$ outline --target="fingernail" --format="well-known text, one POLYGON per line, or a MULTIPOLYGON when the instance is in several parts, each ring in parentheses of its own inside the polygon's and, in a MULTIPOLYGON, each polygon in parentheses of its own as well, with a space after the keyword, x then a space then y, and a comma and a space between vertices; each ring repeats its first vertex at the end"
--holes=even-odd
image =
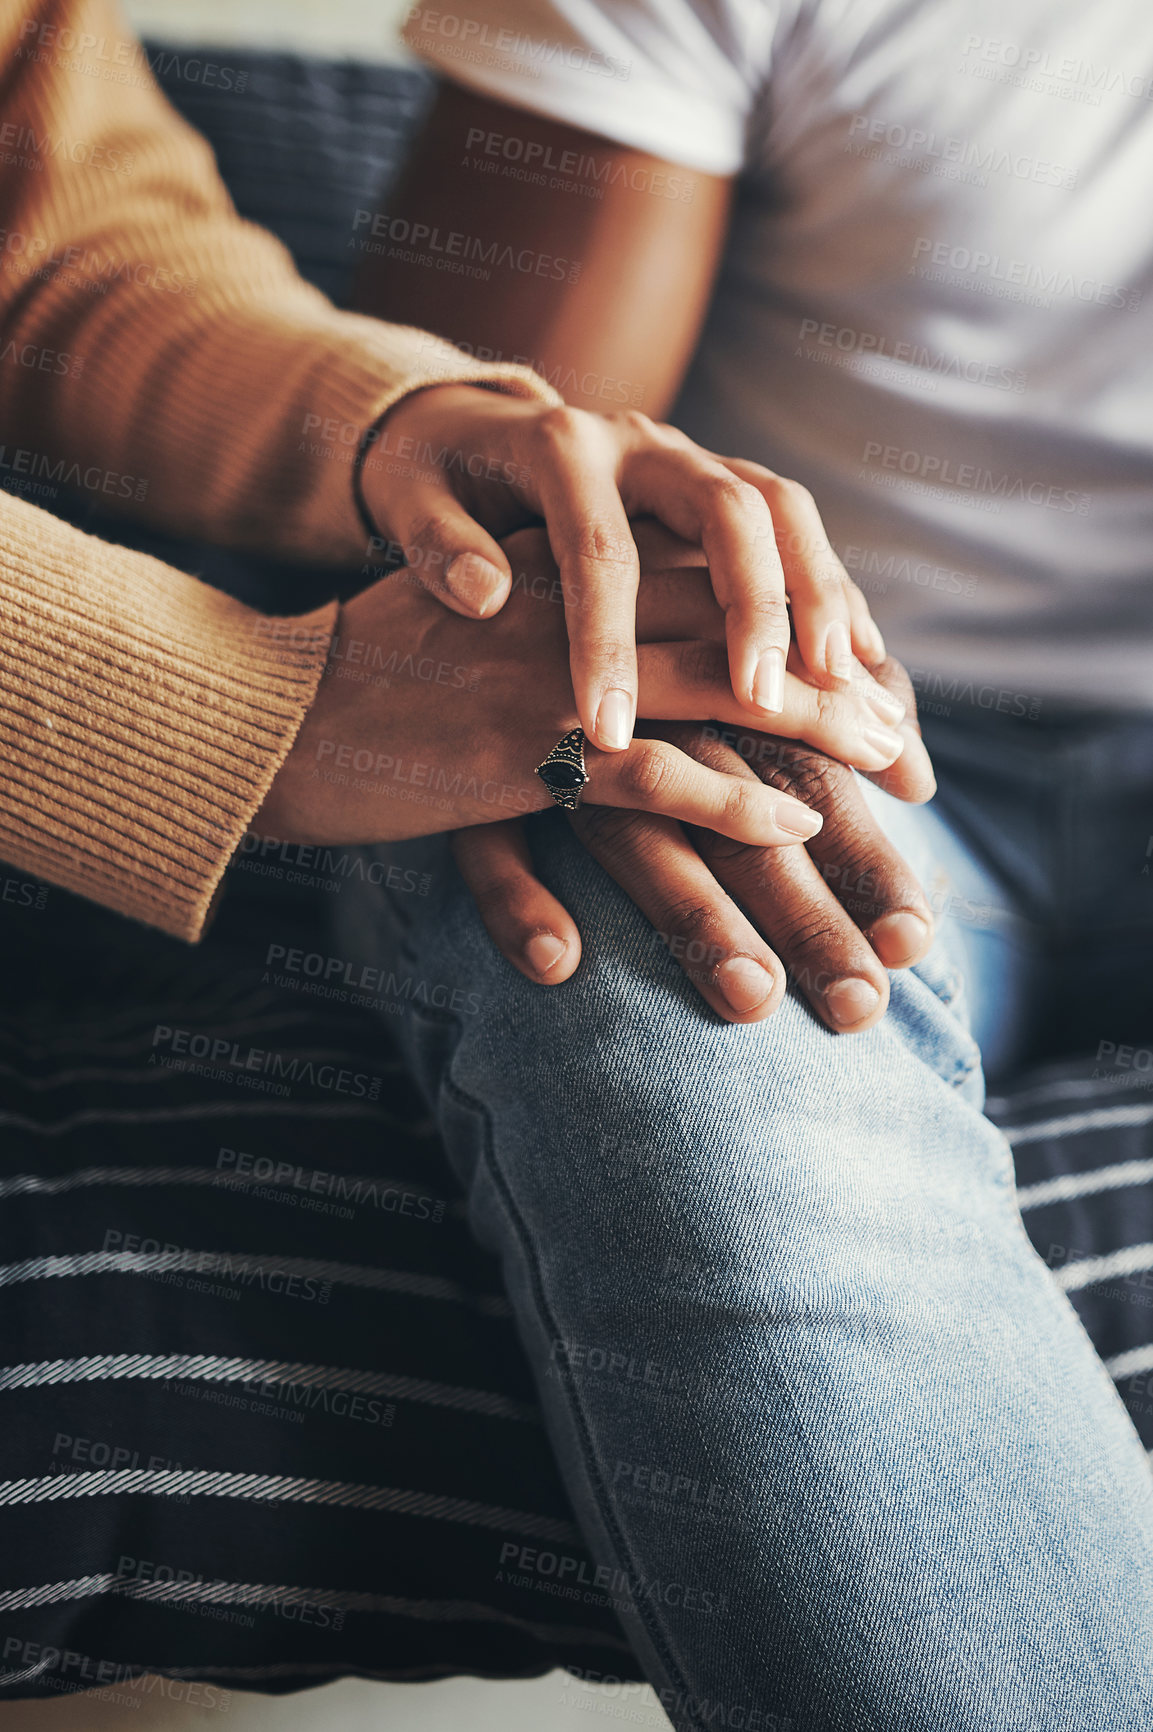
POLYGON ((771 649, 763 652, 757 663, 752 684, 752 700, 757 707, 767 712, 778 713, 784 708, 785 676, 785 655, 780 649, 771 649))
POLYGON ((883 638, 875 622, 870 619, 859 628, 858 635, 866 649, 868 664, 873 665, 885 659, 886 649, 883 638))
POLYGON ((888 767, 900 757, 904 749, 905 741, 899 731, 887 728, 868 727, 862 730, 862 740, 879 758, 881 762, 872 767, 879 768, 888 767))
POLYGON ((816 835, 822 827, 823 819, 821 815, 797 801, 789 800, 778 804, 774 814, 776 825, 782 831, 806 840, 816 835))
POLYGON ((880 1001, 880 994, 870 982, 862 978, 846 978, 831 985, 824 996, 830 1017, 837 1026, 843 1028, 853 1027, 875 1011, 880 1001))
POLYGON ((831 623, 826 633, 824 654, 826 671, 836 679, 849 679, 852 671, 853 660, 850 636, 847 625, 841 620, 831 623))
POLYGON ((506 575, 490 561, 474 552, 458 554, 445 569, 445 582, 451 593, 478 617, 483 617, 507 581, 506 575))
POLYGON ((567 947, 557 936, 551 933, 540 933, 529 939, 525 946, 525 955, 533 971, 539 975, 546 975, 551 971, 565 954, 567 947))
POLYGON ((739 956, 728 959, 720 965, 717 971, 717 984, 730 1007, 739 1014, 746 1014, 764 1003, 772 993, 774 985, 773 977, 763 966, 749 957, 739 956))
POLYGON ((886 954, 886 965, 892 967, 905 966, 905 960, 920 955, 931 933, 929 922, 919 915, 907 910, 901 910, 883 916, 872 925, 868 935, 875 949, 880 950, 879 940, 883 941, 886 954))
POLYGON ((900 732, 906 743, 906 748, 912 761, 921 764, 924 773, 932 784, 932 792, 935 793, 937 785, 929 754, 918 729, 912 721, 906 720, 900 724, 900 732))
POLYGON ((611 689, 604 695, 597 714, 596 731, 598 742, 607 749, 625 750, 631 741, 634 717, 633 701, 629 693, 618 689, 611 689))

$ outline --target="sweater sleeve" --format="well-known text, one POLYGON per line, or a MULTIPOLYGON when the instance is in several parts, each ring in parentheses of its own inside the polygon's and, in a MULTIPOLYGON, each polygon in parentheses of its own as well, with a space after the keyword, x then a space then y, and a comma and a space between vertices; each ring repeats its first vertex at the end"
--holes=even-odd
POLYGON ((353 498, 352 463, 358 437, 404 393, 433 383, 478 383, 553 404, 558 396, 528 367, 479 363, 430 335, 339 310, 298 276, 287 252, 273 237, 236 215, 205 142, 167 105, 113 0, 0 0, 0 342, 0 441, 24 474, 71 482, 167 529, 284 555, 350 564, 364 554, 364 536, 353 498))
POLYGON ((336 619, 336 603, 292 620, 268 618, 154 558, 97 540, 22 500, 0 493, 0 858, 27 872, 187 940, 201 936, 226 867, 290 749, 322 675, 336 619))

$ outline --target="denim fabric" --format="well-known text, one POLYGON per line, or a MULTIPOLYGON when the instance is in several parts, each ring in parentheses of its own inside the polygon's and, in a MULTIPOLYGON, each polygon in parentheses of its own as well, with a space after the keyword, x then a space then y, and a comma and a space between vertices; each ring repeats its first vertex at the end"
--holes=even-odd
POLYGON ((1078 874, 1098 863, 1132 891, 1122 923, 1144 907, 1139 860, 1124 881, 1113 838, 1084 839, 1074 874, 1043 853, 1068 813, 1054 807, 1058 763, 1080 750, 1098 810, 1137 822, 1128 777, 1153 776, 1148 724, 1028 734, 980 720, 934 729, 943 793, 930 809, 905 809, 870 788, 869 798, 941 910, 941 934, 924 964, 893 976, 891 1009, 866 1035, 834 1037, 793 993, 765 1024, 730 1028, 704 1006, 646 922, 551 814, 531 825, 536 866, 579 921, 585 956, 572 982, 537 989, 498 957, 439 839, 388 849, 388 861, 434 874, 427 897, 370 886, 341 899, 341 954, 389 969, 398 1031, 440 1122, 479 1239, 499 1256, 568 1490, 599 1569, 584 1582, 559 1547, 492 1559, 523 1582, 526 1609, 540 1593, 610 1596, 675 1727, 803 1732, 1146 1732, 1153 1723, 1153 1475, 1108 1375, 1020 1225, 1008 1145, 982 1114, 983 1078, 967 1015, 1005 1064, 1068 959, 1059 917, 1095 900, 1078 874))

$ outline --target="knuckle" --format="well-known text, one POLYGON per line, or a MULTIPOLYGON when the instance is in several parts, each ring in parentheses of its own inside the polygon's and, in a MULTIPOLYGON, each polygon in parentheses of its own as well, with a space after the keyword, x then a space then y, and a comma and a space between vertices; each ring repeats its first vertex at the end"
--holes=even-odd
POLYGON ((632 852, 642 839, 645 823, 644 815, 630 809, 583 803, 570 819, 573 829, 593 854, 608 856, 632 852))
POLYGON ((783 597, 770 592, 759 594, 753 601, 736 604, 750 625, 760 631, 783 637, 787 643, 791 633, 791 619, 788 607, 783 597))
POLYGON ((616 412, 611 419, 637 442, 651 443, 659 441, 663 442, 663 435, 667 434, 667 429, 657 423, 641 410, 633 408, 616 412))
POLYGON ((711 725, 682 724, 669 727, 670 741, 704 767, 730 774, 750 774, 739 754, 717 728, 711 725))
POLYGON ((548 447, 569 446, 586 438, 590 429, 590 418, 586 412, 564 404, 548 408, 535 423, 538 436, 548 447))
POLYGON ((790 744, 770 769, 762 772, 762 780, 777 791, 791 794, 827 816, 827 809, 844 796, 846 789, 852 786, 852 771, 821 753, 794 747, 790 744))
POLYGON ((782 504, 795 510, 816 510, 815 502, 809 489, 793 478, 777 475, 769 485, 774 498, 782 504))
POLYGON ((672 756, 659 742, 639 742, 628 751, 621 766, 621 777, 624 791, 632 798, 646 804, 655 804, 663 797, 667 797, 675 774, 672 756))
POLYGON ((786 919, 781 945, 789 952, 790 959, 808 961, 825 958, 843 948, 843 934, 834 918, 822 911, 810 911, 803 914, 798 913, 786 919))
POLYGON ((811 688, 813 694, 814 716, 814 725, 826 733, 837 729, 844 720, 841 693, 823 688, 811 688))
POLYGON ((887 656, 882 663, 870 667, 871 676, 893 696, 904 703, 909 719, 916 719, 916 699, 914 687, 903 664, 891 656, 887 656))
POLYGON ((725 931, 725 918, 720 906, 692 897, 673 898, 662 906, 661 919, 668 932, 691 941, 706 943, 723 938, 725 931))
POLYGON ((719 685, 728 688, 727 654, 724 645, 710 641, 698 640, 679 646, 677 653, 677 678, 694 689, 702 687, 714 688, 719 685))
POLYGON ((746 842, 714 832, 701 830, 694 832, 695 844, 704 859, 714 866, 728 871, 729 875, 741 875, 752 869, 763 851, 746 842))
POLYGON ((733 778, 731 784, 725 791, 722 809, 722 820, 734 828, 745 828, 752 819, 755 789, 759 792, 758 785, 751 780, 733 778))
POLYGON ((417 517, 407 531, 404 551, 407 558, 413 549, 421 551, 431 548, 442 548, 449 538, 450 523, 445 514, 433 511, 424 513, 417 517))
POLYGON ((768 518, 769 512, 765 500, 757 487, 726 470, 714 475, 709 484, 709 500, 711 508, 716 515, 768 518))
POLYGON ((582 525, 574 544, 575 555, 582 562, 639 568, 638 556, 632 534, 596 520, 582 525))
POLYGON ((616 687, 631 691, 635 688, 637 676, 636 653, 633 644, 620 639, 601 636, 590 637, 582 633, 580 651, 583 665, 586 670, 593 670, 606 687, 616 687))

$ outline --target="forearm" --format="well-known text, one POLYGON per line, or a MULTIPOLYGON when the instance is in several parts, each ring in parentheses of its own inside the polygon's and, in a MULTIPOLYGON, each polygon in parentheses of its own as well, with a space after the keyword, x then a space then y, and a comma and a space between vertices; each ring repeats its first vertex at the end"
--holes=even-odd
POLYGON ((351 472, 358 436, 396 399, 420 385, 475 379, 523 394, 548 396, 525 370, 488 368, 419 333, 340 312, 299 277, 281 244, 236 216, 206 145, 165 103, 139 60, 122 86, 86 75, 61 48, 85 35, 138 52, 111 0, 0 0, 0 65, 5 75, 4 123, 39 159, 5 171, 0 232, 0 438, 29 474, 64 479, 171 530, 308 558, 350 562, 363 554, 364 536, 352 497, 351 472), (78 139, 83 150, 54 148, 78 139))
POLYGON ((287 755, 318 687, 335 622, 335 604, 291 622, 292 632, 271 632, 272 621, 160 561, 86 536, 43 511, 0 492, 0 858, 34 875, 188 940, 201 935, 227 864, 287 755))
POLYGON ((383 318, 419 321, 473 353, 528 360, 576 406, 601 411, 631 407, 660 418, 674 399, 703 320, 728 218, 731 187, 726 179, 697 173, 561 123, 513 108, 452 85, 444 85, 387 207, 357 231, 362 256, 356 304, 383 318), (396 240, 420 223, 492 262, 486 278, 473 279, 437 269, 434 254, 396 240))

